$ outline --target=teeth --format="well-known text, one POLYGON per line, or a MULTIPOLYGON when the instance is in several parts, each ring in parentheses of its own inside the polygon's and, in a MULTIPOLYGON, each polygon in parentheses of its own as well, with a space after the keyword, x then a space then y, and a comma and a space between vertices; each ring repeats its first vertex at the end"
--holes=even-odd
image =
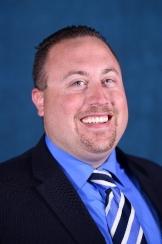
POLYGON ((95 116, 91 117, 87 117, 82 119, 82 122, 87 124, 88 122, 88 124, 95 123, 103 123, 108 121, 108 116, 98 116, 100 117, 97 116, 93 117, 95 116))

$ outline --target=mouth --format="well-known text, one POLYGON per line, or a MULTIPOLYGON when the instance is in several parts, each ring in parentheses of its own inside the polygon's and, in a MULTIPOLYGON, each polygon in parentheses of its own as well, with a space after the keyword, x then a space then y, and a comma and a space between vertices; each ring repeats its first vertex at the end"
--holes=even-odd
POLYGON ((82 118, 81 119, 80 121, 84 124, 88 125, 101 124, 105 124, 111 121, 111 120, 113 116, 112 114, 108 114, 106 115, 89 115, 82 118))

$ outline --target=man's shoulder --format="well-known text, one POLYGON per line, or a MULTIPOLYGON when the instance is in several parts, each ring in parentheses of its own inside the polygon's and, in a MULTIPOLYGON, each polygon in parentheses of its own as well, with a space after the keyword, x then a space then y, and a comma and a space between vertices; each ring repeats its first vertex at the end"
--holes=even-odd
POLYGON ((161 173, 162 172, 162 168, 161 165, 153 161, 146 158, 136 156, 128 154, 127 155, 128 159, 138 167, 141 169, 142 168, 146 168, 149 170, 147 171, 152 170, 157 171, 158 169, 161 173))
POLYGON ((0 184, 14 184, 14 182, 18 182, 18 181, 22 182, 29 178, 29 173, 30 175, 32 153, 33 149, 29 149, 29 150, 20 155, 3 162, 0 163, 0 184))
POLYGON ((36 181, 39 176, 46 173, 46 174, 51 172, 51 165, 50 161, 52 161, 52 166, 54 165, 53 163, 53 159, 50 154, 47 148, 45 143, 44 136, 42 136, 38 143, 33 147, 22 154, 16 157, 10 159, 4 162, 0 163, 0 184, 7 185, 17 185, 28 186, 36 181))
POLYGON ((149 176, 149 174, 153 176, 153 175, 158 174, 156 175, 162 176, 162 169, 161 165, 151 160, 147 159, 143 157, 136 156, 134 155, 128 154, 122 151, 121 149, 117 148, 117 157, 118 159, 124 167, 125 168, 129 170, 134 170, 142 173, 145 174, 147 173, 149 176))

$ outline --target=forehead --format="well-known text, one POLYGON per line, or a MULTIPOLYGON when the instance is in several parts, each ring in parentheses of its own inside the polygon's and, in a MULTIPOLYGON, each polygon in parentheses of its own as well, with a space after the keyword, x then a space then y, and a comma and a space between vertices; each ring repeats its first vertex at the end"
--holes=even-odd
POLYGON ((86 52, 93 54, 91 53, 98 53, 102 54, 104 53, 108 55, 111 55, 115 60, 115 58, 110 49, 102 40, 96 37, 86 36, 82 37, 79 37, 67 39, 61 41, 50 48, 48 55, 48 59, 54 58, 54 56, 57 57, 57 55, 61 55, 76 54, 82 52, 82 55, 87 53, 86 52))
MULTIPOLYGON (((84 36, 86 37, 80 37, 68 39, 62 41, 57 44, 54 45, 49 51, 46 61, 45 68, 48 74, 50 70, 51 70, 56 68, 57 70, 70 69, 71 66, 76 66, 78 69, 77 65, 83 68, 86 66, 98 68, 100 65, 104 65, 106 64, 116 68, 120 71, 120 67, 115 57, 109 48, 103 41, 96 37, 84 36)), ((110 67, 106 67, 104 68, 108 68, 110 67)))

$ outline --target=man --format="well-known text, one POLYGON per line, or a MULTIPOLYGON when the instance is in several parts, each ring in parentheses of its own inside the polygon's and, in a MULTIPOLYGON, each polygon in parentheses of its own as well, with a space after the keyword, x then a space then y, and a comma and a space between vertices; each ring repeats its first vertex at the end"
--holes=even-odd
POLYGON ((32 99, 37 109, 39 116, 43 118, 45 134, 34 148, 20 156, 0 165, 0 243, 8 244, 53 243, 78 243, 83 244, 96 243, 162 243, 160 227, 162 214, 162 191, 160 187, 162 172, 161 167, 143 159, 126 155, 116 147, 127 126, 128 114, 127 104, 119 62, 116 56, 107 42, 97 31, 85 26, 73 26, 62 29, 45 39, 39 46, 35 58, 33 73, 35 87, 32 92, 32 99))

